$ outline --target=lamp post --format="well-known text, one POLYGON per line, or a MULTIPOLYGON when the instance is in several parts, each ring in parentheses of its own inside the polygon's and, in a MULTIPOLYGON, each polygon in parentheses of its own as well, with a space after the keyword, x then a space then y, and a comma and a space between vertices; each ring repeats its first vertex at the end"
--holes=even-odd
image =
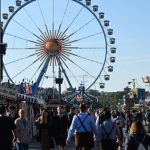
POLYGON ((132 81, 128 82, 129 85, 132 84, 132 87, 129 93, 130 93, 130 98, 136 98, 137 97, 136 90, 136 81, 135 83, 136 79, 132 79, 132 81))
POLYGON ((85 80, 84 80, 87 75, 83 75, 83 84, 85 87, 85 80))

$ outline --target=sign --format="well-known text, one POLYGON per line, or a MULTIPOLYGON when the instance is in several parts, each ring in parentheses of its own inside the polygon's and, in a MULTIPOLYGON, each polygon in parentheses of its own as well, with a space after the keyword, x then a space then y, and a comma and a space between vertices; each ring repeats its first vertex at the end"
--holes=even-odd
POLYGON ((5 96, 3 97, 7 97, 11 99, 17 99, 17 92, 18 91, 14 90, 0 86, 0 95, 5 96))
POLYGON ((50 99, 49 102, 51 104, 61 104, 61 103, 60 99, 50 99))

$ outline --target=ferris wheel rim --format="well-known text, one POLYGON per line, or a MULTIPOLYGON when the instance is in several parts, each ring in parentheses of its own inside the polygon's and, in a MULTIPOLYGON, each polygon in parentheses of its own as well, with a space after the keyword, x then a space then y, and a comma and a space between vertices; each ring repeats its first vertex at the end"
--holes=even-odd
MULTIPOLYGON (((98 79, 100 76, 104 68, 106 61, 108 48, 107 45, 107 41, 106 34, 102 25, 100 21, 93 11, 88 7, 84 4, 79 1, 75 0, 71 0, 75 2, 76 2, 81 5, 85 7, 83 8, 85 8, 91 13, 93 13, 91 14, 95 17, 99 24, 103 32, 104 37, 105 41, 105 58, 103 64, 99 73, 96 78, 85 90, 86 91, 92 87, 98 79)), ((7 27, 7 26, 11 20, 19 11, 20 10, 24 7, 32 2, 37 1, 35 0, 30 0, 32 1, 28 1, 26 4, 25 2, 23 6, 22 4, 13 14, 9 20, 4 27, 4 33, 5 35, 5 31, 7 27)), ((9 75, 6 68, 5 67, 4 65, 4 69, 10 80, 14 83, 10 76, 9 75)))

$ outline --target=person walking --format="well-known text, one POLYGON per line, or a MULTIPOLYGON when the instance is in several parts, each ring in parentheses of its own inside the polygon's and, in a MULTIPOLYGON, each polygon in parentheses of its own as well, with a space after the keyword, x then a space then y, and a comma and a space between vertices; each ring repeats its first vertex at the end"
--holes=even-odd
POLYGON ((75 108, 71 107, 69 113, 68 112, 69 125, 70 126, 73 118, 75 114, 75 108))
POLYGON ((148 109, 145 115, 146 120, 147 124, 148 131, 150 134, 150 109, 148 109))
POLYGON ((18 117, 15 121, 15 123, 17 127, 15 132, 16 134, 17 139, 16 140, 16 146, 17 150, 29 150, 29 143, 31 142, 32 136, 32 126, 30 122, 25 118, 25 111, 24 109, 20 109, 18 113, 19 115, 19 119, 18 117))
POLYGON ((100 143, 99 143, 103 150, 116 150, 118 149, 118 145, 119 144, 120 145, 121 145, 121 140, 120 142, 121 137, 120 133, 119 128, 116 124, 111 118, 111 112, 109 110, 105 110, 104 115, 105 121, 103 121, 98 127, 97 125, 98 133, 98 139, 100 143), (116 141, 117 143, 118 141, 118 143, 117 145, 116 141))
POLYGON ((94 147, 94 134, 97 141, 97 132, 96 127, 94 122, 94 118, 89 114, 88 115, 87 109, 85 104, 80 104, 80 113, 73 118, 71 125, 69 129, 67 138, 66 142, 68 145, 70 141, 74 134, 75 134, 77 138, 76 140, 77 140, 75 144, 76 144, 76 150, 82 150, 82 147, 85 150, 91 150, 92 147, 94 147))
POLYGON ((64 111, 65 111, 63 107, 62 106, 58 106, 60 107, 57 107, 57 114, 54 118, 54 137, 57 148, 57 150, 62 150, 66 149, 66 142, 67 134, 69 126, 69 121, 68 117, 64 111))
POLYGON ((129 137, 127 138, 126 145, 126 150, 137 150, 140 143, 144 146, 142 150, 148 150, 148 146, 150 146, 150 136, 147 134, 146 133, 145 129, 141 121, 137 120, 138 121, 135 121, 131 124, 130 133, 129 137))
POLYGON ((14 134, 16 127, 16 126, 13 121, 10 117, 6 116, 6 110, 4 106, 2 105, 0 105, 0 149, 3 150, 12 150, 12 144, 14 140, 15 142, 16 137, 15 136, 15 132, 14 134))
POLYGON ((51 135, 52 137, 52 132, 53 126, 52 128, 53 124, 53 120, 52 118, 48 113, 48 111, 44 109, 41 114, 42 115, 38 117, 36 121, 38 123, 39 129, 38 133, 39 135, 38 140, 40 141, 41 145, 41 149, 44 150, 50 150, 51 147, 53 143, 52 142, 51 135))

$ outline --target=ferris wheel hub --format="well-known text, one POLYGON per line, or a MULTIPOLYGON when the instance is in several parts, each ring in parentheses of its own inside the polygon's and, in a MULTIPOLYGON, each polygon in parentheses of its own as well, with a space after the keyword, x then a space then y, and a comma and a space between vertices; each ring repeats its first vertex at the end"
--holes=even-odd
POLYGON ((54 52, 58 54, 60 53, 62 48, 61 44, 58 40, 54 39, 50 39, 46 41, 44 45, 44 51, 48 54, 50 52, 54 52))

